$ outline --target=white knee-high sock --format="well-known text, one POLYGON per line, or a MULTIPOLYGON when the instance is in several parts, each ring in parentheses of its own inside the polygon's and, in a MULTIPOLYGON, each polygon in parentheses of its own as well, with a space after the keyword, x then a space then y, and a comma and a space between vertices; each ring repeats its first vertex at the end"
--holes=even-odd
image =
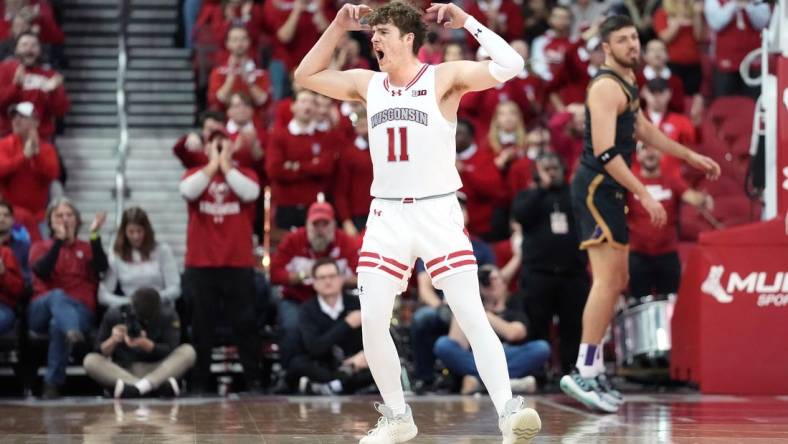
POLYGON ((463 272, 445 278, 440 283, 447 301, 460 327, 468 340, 471 347, 479 374, 500 416, 503 412, 506 402, 512 398, 512 394, 506 359, 500 339, 496 335, 487 318, 481 299, 476 272, 463 272))
POLYGON ((605 374, 604 353, 603 349, 604 347, 604 343, 600 343, 597 347, 596 353, 594 359, 594 363, 593 365, 597 375, 601 374, 605 374))
POLYGON ((361 291, 360 297, 363 343, 365 356, 371 372, 385 404, 392 409, 395 415, 405 413, 405 402, 400 378, 401 372, 399 356, 389 330, 394 301, 399 289, 397 284, 382 276, 370 273, 359 273, 358 278, 358 284, 361 291))

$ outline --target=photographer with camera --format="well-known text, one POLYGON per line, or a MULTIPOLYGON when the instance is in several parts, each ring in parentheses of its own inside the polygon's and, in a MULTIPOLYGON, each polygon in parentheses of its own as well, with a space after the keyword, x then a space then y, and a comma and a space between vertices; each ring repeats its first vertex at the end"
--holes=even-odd
MULTIPOLYGON (((484 265, 479 267, 478 274, 481 296, 487 317, 493 329, 502 342, 508 365, 508 371, 513 392, 532 393, 537 389, 534 374, 541 373, 550 356, 550 347, 546 340, 531 340, 528 319, 524 312, 507 306, 510 294, 505 280, 499 268, 494 265, 484 265)), ((453 374, 463 377, 461 394, 471 394, 479 391, 481 383, 474 357, 467 339, 457 323, 456 318, 452 318, 448 335, 439 337, 434 346, 434 353, 453 374)))
POLYGON ((90 353, 85 357, 83 365, 88 375, 104 387, 111 390, 115 398, 133 398, 151 394, 168 397, 179 396, 180 390, 177 379, 195 364, 196 353, 190 344, 180 344, 180 320, 174 309, 161 303, 161 297, 154 288, 144 287, 136 290, 131 297, 131 304, 110 308, 103 317, 97 338, 98 353, 90 353))
POLYGON ((587 260, 586 253, 580 250, 571 202, 570 189, 565 180, 564 167, 558 155, 552 152, 544 152, 537 157, 533 183, 530 189, 523 190, 514 198, 512 216, 522 227, 523 234, 522 251, 522 267, 520 275, 521 301, 531 321, 531 334, 533 338, 549 340, 550 327, 554 315, 558 313, 560 325, 560 360, 563 371, 568 372, 574 364, 580 340, 582 314, 590 285, 586 269, 587 260))

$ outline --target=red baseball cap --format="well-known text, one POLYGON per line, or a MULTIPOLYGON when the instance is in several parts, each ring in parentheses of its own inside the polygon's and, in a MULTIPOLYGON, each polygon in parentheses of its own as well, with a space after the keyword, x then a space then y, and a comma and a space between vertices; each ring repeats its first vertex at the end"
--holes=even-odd
POLYGON ((307 215, 307 223, 312 223, 319 220, 335 221, 335 215, 333 207, 329 203, 325 202, 315 202, 309 207, 307 215))

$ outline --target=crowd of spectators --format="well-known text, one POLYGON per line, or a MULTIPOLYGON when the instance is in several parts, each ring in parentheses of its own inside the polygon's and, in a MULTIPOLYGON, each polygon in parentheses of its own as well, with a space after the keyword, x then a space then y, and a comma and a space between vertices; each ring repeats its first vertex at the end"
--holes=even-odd
MULTIPOLYGON (((276 375, 277 390, 319 394, 351 393, 370 389, 372 381, 362 350, 355 270, 371 198, 372 169, 364 104, 337 101, 291 85, 292 71, 329 24, 341 3, 330 0, 183 0, 184 46, 195 48, 200 96, 199 128, 180 137, 172 149, 186 170, 179 184, 188 221, 183 275, 169 246, 157 240, 151 222, 143 208, 127 208, 107 255, 99 237, 105 217, 99 212, 89 229, 89 241, 79 239, 82 217, 74 204, 52 192, 66 177, 55 143, 57 122, 70 108, 62 75, 52 68, 62 66, 64 37, 46 0, 5 0, 0 9, 0 158, 0 333, 11 331, 23 316, 29 330, 49 341, 43 395, 56 398, 63 389, 70 357, 81 345, 93 351, 83 359, 87 373, 114 397, 173 396, 181 392, 180 380, 192 366, 189 391, 201 394, 213 390, 212 361, 220 324, 227 323, 242 367, 245 390, 260 391, 270 384, 261 365, 264 323, 273 320, 276 357, 283 370, 276 375), (272 245, 270 267, 260 267, 254 250, 270 234, 272 245), (264 188, 271 191, 270 213, 263 211, 264 188), (271 232, 264 231, 264 214, 270 214, 271 232)), ((608 13, 629 14, 642 36, 643 58, 637 73, 644 113, 670 137, 692 147, 702 139, 699 129, 708 102, 720 96, 758 94, 740 80, 737 68, 746 54, 759 45, 759 31, 767 25, 771 7, 759 1, 733 0, 464 0, 464 9, 508 40, 527 62, 526 67, 513 81, 462 97, 458 113, 456 165, 464 184, 459 196, 479 267, 481 297, 493 328, 504 342, 515 390, 529 392, 546 376, 569 370, 579 342, 580 319, 589 284, 586 259, 579 249, 567 190, 583 144, 585 89, 605 59, 595 28, 608 13), (558 315, 558 342, 553 337, 553 317, 558 315)), ((652 229, 637 201, 630 199, 632 296, 676 292, 679 277, 677 221, 681 202, 708 210, 714 201, 684 174, 679 161, 642 146, 632 168, 670 212, 669 224, 661 230, 652 229)), ((476 392, 480 385, 468 345, 422 262, 418 263, 396 320, 398 344, 407 348, 405 366, 417 392, 438 390, 447 370, 463 393, 476 392)), ((472 38, 433 24, 418 57, 424 63, 488 57, 472 38)), ((343 40, 331 58, 333 69, 376 68, 367 33, 353 32, 343 40)))

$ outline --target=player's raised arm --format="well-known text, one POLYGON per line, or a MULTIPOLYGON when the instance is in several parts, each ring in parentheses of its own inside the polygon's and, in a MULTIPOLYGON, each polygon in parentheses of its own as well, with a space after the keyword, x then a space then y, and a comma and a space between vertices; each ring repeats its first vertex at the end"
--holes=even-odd
POLYGON ((490 56, 491 60, 482 62, 470 61, 449 62, 444 64, 447 68, 450 67, 453 80, 453 86, 463 92, 484 90, 511 79, 521 72, 524 68, 524 60, 506 41, 482 24, 472 16, 453 3, 442 4, 436 4, 431 5, 425 12, 437 14, 437 23, 443 23, 444 27, 454 29, 464 28, 473 35, 480 45, 490 56))
POLYGON ((294 81, 296 85, 339 100, 365 100, 365 90, 367 83, 373 72, 368 70, 355 69, 343 71, 328 69, 331 58, 338 43, 346 32, 369 29, 368 25, 360 23, 362 19, 373 10, 367 6, 346 4, 339 10, 335 18, 297 67, 294 74, 294 81))

